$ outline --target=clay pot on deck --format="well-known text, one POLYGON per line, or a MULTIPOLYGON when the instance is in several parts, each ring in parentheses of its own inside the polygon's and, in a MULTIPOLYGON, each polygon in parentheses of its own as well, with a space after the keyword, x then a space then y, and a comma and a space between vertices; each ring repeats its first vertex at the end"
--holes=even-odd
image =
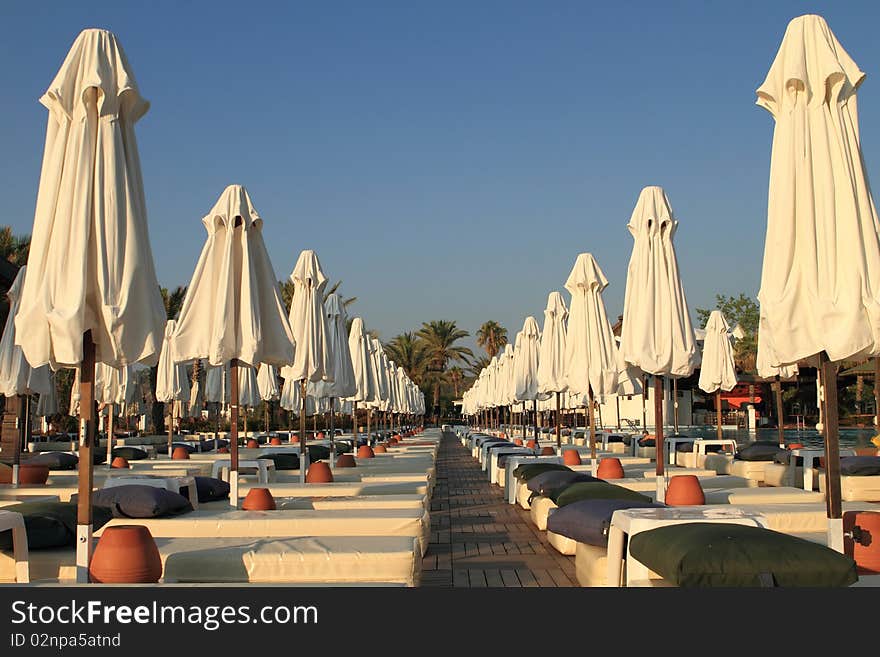
POLYGON ((566 465, 581 465, 582 463, 579 453, 575 449, 571 449, 563 451, 563 463, 566 465))
POLYGON ((105 528, 95 548, 89 568, 90 581, 97 583, 157 583, 162 575, 162 562, 155 540, 147 527, 140 525, 117 525, 105 528))
POLYGON ((357 455, 358 459, 370 458, 374 458, 374 451, 369 445, 363 445, 358 448, 357 455))
POLYGON ((126 458, 119 456, 112 459, 111 468, 126 469, 130 468, 130 465, 126 458))
POLYGON ((278 446, 282 445, 282 441, 280 437, 275 436, 270 439, 270 445, 277 446, 278 446))
POLYGON ((374 454, 382 454, 387 453, 387 450, 384 444, 377 444, 373 449, 374 454))
POLYGON ((555 450, 553 447, 549 446, 544 446, 541 450, 540 455, 543 456, 550 456, 555 454, 555 450))
POLYGON ((246 443, 246 447, 249 448, 254 449, 259 448, 259 443, 256 439, 250 438, 252 439, 248 439, 246 443))
POLYGON ((221 447, 220 447, 217 449, 217 453, 229 453, 229 448, 225 446, 221 447))
POLYGON ((241 505, 242 510, 248 510, 263 511, 276 509, 276 504, 273 496, 268 488, 251 488, 241 505))
POLYGON ((597 470, 597 477, 601 479, 619 479, 624 478, 624 471, 621 462, 618 458, 608 457, 610 458, 602 458, 599 462, 597 470))
POLYGON ((665 496, 665 503, 670 506, 686 506, 701 505, 705 504, 705 495, 698 478, 694 475, 679 475, 671 477, 665 496))
POLYGON ((328 464, 322 461, 318 461, 311 464, 308 468, 306 476, 306 483, 330 483, 334 481, 333 475, 328 464))
POLYGON ((844 529, 844 552, 855 560, 860 574, 880 574, 880 512, 872 511, 851 511, 843 513, 844 529))
POLYGON ((536 441, 533 439, 531 439, 527 441, 526 446, 527 448, 534 449, 536 446, 536 441))
POLYGON ((289 442, 293 444, 297 444, 301 441, 299 441, 299 437, 294 434, 290 436, 289 441, 289 442))
POLYGON ((513 441, 514 445, 518 446, 522 446, 523 444, 523 442, 521 438, 515 438, 513 441))
POLYGON ((172 460, 186 460, 190 459, 190 454, 188 449, 184 447, 174 447, 172 454, 172 460))
POLYGON ((352 468, 357 466, 354 456, 351 454, 341 454, 336 461, 336 468, 352 468))

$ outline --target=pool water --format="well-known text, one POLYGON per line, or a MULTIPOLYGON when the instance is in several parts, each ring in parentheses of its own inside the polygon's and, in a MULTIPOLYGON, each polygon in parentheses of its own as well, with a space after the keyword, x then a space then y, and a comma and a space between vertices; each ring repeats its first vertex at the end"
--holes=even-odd
MULTIPOLYGON (((723 437, 736 439, 738 445, 743 446, 758 440, 776 442, 778 437, 778 432, 776 428, 762 429, 754 431, 749 431, 745 429, 723 429, 723 437)), ((851 448, 872 447, 871 440, 878 432, 874 429, 861 429, 841 428, 839 432, 840 436, 840 446, 844 448, 851 448)), ((815 429, 797 430, 784 430, 785 443, 801 443, 807 448, 821 448, 824 444, 823 436, 815 429)), ((679 434, 691 437, 714 438, 717 430, 712 425, 703 427, 679 427, 679 434)), ((667 428, 667 435, 672 435, 672 431, 667 428)))

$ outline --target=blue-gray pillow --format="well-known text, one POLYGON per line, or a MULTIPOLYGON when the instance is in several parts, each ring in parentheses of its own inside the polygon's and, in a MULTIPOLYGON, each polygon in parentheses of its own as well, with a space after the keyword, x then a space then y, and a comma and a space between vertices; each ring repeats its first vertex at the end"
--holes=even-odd
POLYGON ((570 470, 549 470, 529 479, 527 486, 528 490, 534 493, 541 495, 548 496, 547 493, 551 491, 579 481, 597 481, 599 480, 586 473, 578 472, 570 470))
POLYGON ((609 499, 586 499, 558 508, 550 513, 547 523, 547 530, 579 542, 602 547, 607 546, 608 536, 608 530, 614 511, 632 508, 661 508, 666 505, 650 502, 642 502, 631 500, 609 499))
MULTIPOLYGON (((208 477, 196 476, 195 478, 198 500, 199 503, 203 503, 227 499, 229 498, 230 488, 230 484, 220 479, 208 477)), ((180 488, 180 494, 188 499, 189 495, 188 485, 180 488)))
MULTIPOLYGON (((30 502, 7 506, 4 510, 22 514, 28 539, 28 550, 35 550, 74 546, 77 528, 77 506, 75 501, 68 502, 30 502)), ((108 509, 95 507, 93 511, 93 529, 97 530, 109 521, 112 516, 108 509)), ((11 550, 13 546, 12 530, 0 532, 0 550, 11 550)))
POLYGON ((122 457, 129 461, 147 459, 149 455, 148 455, 147 451, 136 446, 117 446, 112 449, 112 454, 113 458, 122 457))
POLYGON ((300 466, 300 461, 299 454, 292 451, 272 451, 258 454, 258 459, 265 459, 272 460, 276 471, 287 470, 298 470, 300 466))
POLYGON ((880 456, 850 456, 840 458, 840 471, 842 475, 859 476, 870 476, 880 474, 880 456))
POLYGON ((43 452, 27 459, 26 463, 31 464, 48 466, 52 470, 72 470, 77 468, 78 464, 78 456, 64 452, 43 452))
MULTIPOLYGON (((194 510, 189 499, 175 492, 162 488, 145 485, 133 484, 100 489, 93 492, 92 499, 94 508, 102 507, 109 510, 115 518, 154 518, 179 515, 194 510)), ((77 496, 73 495, 71 499, 72 503, 77 496)))
POLYGON ((780 449, 778 443, 774 441, 757 441, 739 449, 735 457, 736 459, 746 461, 759 461, 772 462, 780 449))

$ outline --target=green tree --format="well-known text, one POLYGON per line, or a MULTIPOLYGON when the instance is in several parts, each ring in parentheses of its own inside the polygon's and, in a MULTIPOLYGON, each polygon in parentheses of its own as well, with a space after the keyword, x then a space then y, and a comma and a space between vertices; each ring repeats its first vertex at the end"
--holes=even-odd
POLYGON ((507 330, 494 320, 488 320, 480 328, 477 334, 476 339, 477 344, 486 351, 490 359, 498 354, 499 351, 507 344, 508 340, 507 330))
POLYGON ((15 235, 10 226, 0 227, 0 255, 15 265, 21 266, 26 264, 28 258, 31 239, 30 235, 15 235))
POLYGON ((457 399, 459 395, 460 386, 464 380, 464 372, 459 366, 452 366, 448 372, 448 378, 453 388, 454 397, 457 399))
POLYGON ((468 364, 474 353, 468 348, 454 344, 470 334, 466 331, 458 328, 455 321, 435 320, 429 322, 424 322, 417 334, 424 342, 426 347, 428 366, 426 372, 426 378, 430 378, 433 386, 433 404, 435 411, 435 416, 440 403, 441 386, 443 382, 443 377, 451 360, 468 364))
POLYGON ((167 288, 161 287, 160 290, 166 312, 166 316, 168 320, 177 319, 187 293, 187 286, 179 286, 170 292, 167 288))
MULTIPOLYGON (((741 292, 738 297, 716 294, 716 308, 722 312, 731 327, 738 324, 744 333, 744 337, 734 342, 735 361, 742 371, 752 373, 756 371, 757 337, 759 318, 759 308, 756 302, 741 292)), ((696 311, 701 327, 705 326, 713 309, 706 309, 698 308, 696 311)))
MULTIPOLYGON (((289 278, 283 281, 279 281, 279 285, 282 301, 285 308, 289 311, 291 307, 295 285, 289 278)), ((342 279, 325 288, 324 295, 325 298, 331 294, 337 293, 342 283, 342 279)), ((349 306, 357 301, 357 296, 342 300, 343 308, 347 310, 349 306)))
POLYGON ((474 359, 470 364, 469 369, 473 378, 478 377, 482 370, 486 368, 490 364, 491 360, 489 357, 482 356, 474 359))
POLYGON ((403 367, 410 379, 418 385, 422 383, 428 364, 427 352, 425 342, 412 332, 405 332, 396 336, 383 346, 390 360, 394 361, 399 367, 403 367))

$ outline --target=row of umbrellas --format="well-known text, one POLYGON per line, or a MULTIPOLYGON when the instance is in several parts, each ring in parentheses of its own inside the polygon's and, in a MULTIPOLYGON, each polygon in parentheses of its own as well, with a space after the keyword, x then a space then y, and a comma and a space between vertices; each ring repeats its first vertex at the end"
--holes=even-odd
MULTIPOLYGON (((239 365, 280 367, 285 380, 298 381, 303 405, 309 383, 335 384, 337 374, 324 345, 331 341, 319 289, 325 281, 313 253, 304 251, 292 275, 296 289, 288 318, 261 237, 262 221, 242 186, 230 186, 203 220, 209 234, 176 326, 166 340, 166 322, 148 236, 144 193, 134 127, 151 106, 142 95, 117 36, 105 30, 91 29, 81 32, 40 102, 50 111, 28 265, 14 322, 15 340, 30 367, 71 367, 80 369, 80 489, 92 490, 91 452, 97 432, 94 411, 96 362, 119 368, 137 363, 156 364, 166 341, 174 364, 205 358, 213 367, 229 364, 232 425, 237 426, 239 365)), ((880 229, 859 146, 856 92, 865 77, 820 16, 808 15, 792 20, 757 100, 775 119, 765 253, 760 292, 759 356, 763 364, 777 372, 816 355, 821 360, 831 546, 843 549, 836 416, 836 363, 844 358, 880 355, 880 229)), ((628 226, 635 240, 627 278, 623 332, 619 346, 608 340, 598 301, 606 283, 591 258, 579 258, 571 277, 572 347, 562 350, 561 307, 556 298, 545 317, 547 355, 534 327, 521 340, 522 367, 513 348, 516 396, 572 391, 601 399, 627 380, 621 374, 634 368, 653 375, 659 393, 663 377, 688 376, 700 360, 671 241, 677 225, 665 193, 658 186, 643 189, 628 226), (569 374, 563 364, 574 363, 578 369, 569 374)), ((80 581, 86 581, 91 547, 91 499, 85 494, 79 499, 77 563, 80 581)), ((662 394, 655 394, 656 417, 661 417, 662 394)), ((662 422, 658 422, 657 444, 662 446, 662 422)), ((237 469, 237 451, 233 451, 232 471, 237 469)))

